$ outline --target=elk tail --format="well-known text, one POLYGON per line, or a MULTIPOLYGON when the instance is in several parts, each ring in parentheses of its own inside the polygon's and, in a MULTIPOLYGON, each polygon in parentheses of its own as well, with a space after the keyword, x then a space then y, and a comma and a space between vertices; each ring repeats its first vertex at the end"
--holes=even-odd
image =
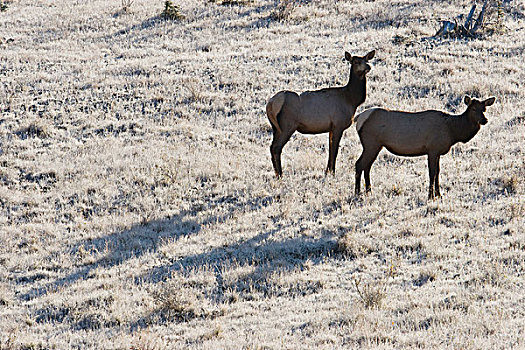
POLYGON ((279 92, 271 98, 268 102, 266 106, 266 112, 269 120, 272 125, 276 128, 278 133, 282 133, 277 117, 281 110, 284 104, 286 96, 284 92, 279 92))

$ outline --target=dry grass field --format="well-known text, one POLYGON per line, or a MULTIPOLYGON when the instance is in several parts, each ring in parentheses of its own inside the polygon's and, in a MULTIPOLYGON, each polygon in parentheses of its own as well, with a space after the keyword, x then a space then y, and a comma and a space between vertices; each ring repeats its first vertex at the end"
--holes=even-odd
POLYGON ((504 25, 473 39, 435 39, 441 20, 467 13, 472 1, 366 0, 310 0, 285 13, 279 13, 275 0, 235 1, 228 5, 215 0, 175 1, 184 19, 162 19, 163 1, 86 0, 11 0, 0 14, 0 349, 322 349, 355 348, 496 349, 525 348, 525 90, 525 3, 515 0, 503 2, 504 25), (283 151, 283 179, 275 179, 270 159, 271 128, 264 111, 267 99, 281 89, 301 91, 346 84, 349 72, 344 50, 360 56, 373 49, 377 50, 368 79, 368 98, 358 111, 374 106, 412 111, 434 109, 461 114, 464 94, 480 98, 497 97, 496 103, 487 109, 488 122, 468 144, 457 144, 441 161, 441 200, 427 201, 427 158, 404 158, 382 151, 372 169, 372 194, 354 197, 354 163, 362 151, 354 126, 343 135, 335 176, 324 176, 328 154, 328 135, 294 135, 283 151))

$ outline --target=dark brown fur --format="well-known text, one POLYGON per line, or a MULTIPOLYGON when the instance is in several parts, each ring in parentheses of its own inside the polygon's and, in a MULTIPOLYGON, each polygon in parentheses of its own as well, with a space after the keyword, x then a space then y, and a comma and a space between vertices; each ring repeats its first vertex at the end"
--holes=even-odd
POLYGON ((296 130, 304 134, 316 134, 329 132, 329 159, 326 172, 335 172, 335 164, 340 140, 344 131, 352 124, 356 108, 366 100, 366 74, 371 70, 367 62, 374 57, 375 51, 372 51, 363 57, 353 57, 345 51, 345 59, 351 62, 351 70, 349 82, 345 87, 327 88, 315 91, 308 91, 300 94, 290 91, 282 91, 273 96, 266 105, 266 112, 273 129, 273 141, 270 148, 274 170, 277 177, 282 176, 281 157, 282 149, 296 130))
POLYGON ((476 135, 482 125, 486 124, 487 120, 484 115, 486 108, 494 103, 494 97, 481 101, 466 96, 464 101, 468 108, 462 115, 451 115, 438 111, 431 110, 415 113, 393 111, 377 108, 367 110, 356 117, 356 127, 363 147, 363 151, 355 166, 356 172, 355 193, 359 195, 361 174, 364 170, 366 191, 370 191, 370 169, 379 152, 384 147, 394 154, 404 156, 418 156, 427 155, 430 181, 429 190, 429 199, 440 196, 439 183, 439 160, 440 156, 448 153, 451 147, 458 142, 466 143, 476 135))

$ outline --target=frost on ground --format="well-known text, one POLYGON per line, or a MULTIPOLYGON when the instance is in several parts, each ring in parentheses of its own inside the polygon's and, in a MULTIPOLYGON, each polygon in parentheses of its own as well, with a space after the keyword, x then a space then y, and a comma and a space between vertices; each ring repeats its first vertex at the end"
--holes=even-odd
POLYGON ((523 148, 525 129, 524 5, 518 1, 503 1, 505 27, 470 40, 432 39, 440 20, 469 10, 470 1, 301 1, 300 6, 278 9, 276 1, 175 1, 184 18, 169 21, 161 16, 163 1, 6 1, 0 25, 0 349, 68 348, 141 349, 188 348, 520 348, 525 346, 525 232, 525 159, 523 148), (443 199, 427 202, 427 159, 396 157, 383 150, 372 169, 374 193, 357 199, 354 195, 354 164, 362 149, 353 126, 343 136, 335 176, 324 177, 328 135, 294 135, 283 151, 284 179, 275 180, 270 159, 271 128, 263 110, 267 99, 281 89, 301 91, 346 84, 349 66, 343 60, 344 50, 360 55, 377 50, 369 75, 367 100, 358 111, 374 106, 413 111, 433 108, 461 114, 464 94, 479 98, 497 97, 497 103, 487 111, 488 123, 469 144, 458 144, 442 159, 440 179, 443 199))

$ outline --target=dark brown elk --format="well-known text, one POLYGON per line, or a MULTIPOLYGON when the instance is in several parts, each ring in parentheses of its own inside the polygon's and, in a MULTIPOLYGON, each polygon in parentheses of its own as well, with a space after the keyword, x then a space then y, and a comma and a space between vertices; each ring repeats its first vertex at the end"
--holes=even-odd
POLYGON ((305 134, 316 134, 329 132, 329 158, 326 173, 335 171, 335 166, 340 140, 344 131, 352 124, 356 108, 366 100, 366 75, 371 69, 367 62, 374 57, 375 50, 362 57, 352 56, 345 51, 345 59, 351 63, 350 77, 347 85, 341 87, 327 88, 315 91, 307 91, 300 94, 290 91, 280 91, 267 102, 266 111, 273 130, 273 141, 270 148, 272 161, 276 176, 282 176, 281 157, 282 149, 295 131, 305 134))
POLYGON ((355 166, 355 192, 357 196, 360 192, 361 175, 364 170, 366 191, 370 191, 370 169, 379 152, 384 147, 392 153, 401 156, 417 156, 428 155, 429 183, 429 199, 440 196, 439 183, 439 164, 440 156, 448 153, 451 147, 458 142, 466 143, 474 137, 480 129, 480 126, 488 122, 484 114, 486 107, 492 105, 495 101, 494 97, 481 101, 465 96, 464 101, 468 107, 462 115, 450 115, 439 111, 431 110, 414 113, 387 110, 379 108, 375 108, 364 111, 356 117, 356 127, 363 149, 362 153, 355 166))

